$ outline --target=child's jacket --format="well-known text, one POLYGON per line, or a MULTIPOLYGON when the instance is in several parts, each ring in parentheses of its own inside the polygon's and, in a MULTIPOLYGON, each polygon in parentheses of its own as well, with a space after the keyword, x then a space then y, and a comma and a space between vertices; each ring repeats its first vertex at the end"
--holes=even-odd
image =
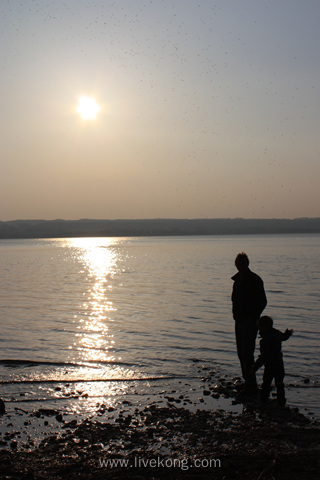
POLYGON ((290 333, 282 333, 281 331, 271 328, 270 330, 261 335, 262 337, 260 341, 260 354, 256 361, 254 365, 254 371, 258 370, 262 365, 269 366, 275 365, 282 361, 281 343, 286 340, 290 337, 290 333))

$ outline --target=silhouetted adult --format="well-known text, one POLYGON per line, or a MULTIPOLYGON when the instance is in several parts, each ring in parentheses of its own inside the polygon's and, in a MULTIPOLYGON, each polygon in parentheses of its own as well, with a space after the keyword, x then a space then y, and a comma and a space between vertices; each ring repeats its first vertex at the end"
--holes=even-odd
POLYGON ((263 281, 260 277, 249 269, 249 261, 248 256, 244 253, 239 253, 235 260, 235 265, 238 271, 231 279, 234 281, 232 295, 232 305, 233 317, 235 321, 235 331, 238 357, 239 357, 243 378, 245 382, 244 388, 245 392, 249 394, 255 392, 257 387, 255 373, 250 370, 254 362, 254 354, 257 332, 257 321, 267 304, 263 281))

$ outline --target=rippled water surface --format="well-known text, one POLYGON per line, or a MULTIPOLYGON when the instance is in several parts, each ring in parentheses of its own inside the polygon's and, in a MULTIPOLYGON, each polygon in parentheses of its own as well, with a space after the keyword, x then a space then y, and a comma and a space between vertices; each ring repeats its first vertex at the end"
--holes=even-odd
POLYGON ((234 324, 231 313, 231 294, 235 255, 240 251, 246 251, 251 261, 250 268, 263 278, 269 303, 265 312, 274 318, 276 329, 294 328, 295 333, 283 346, 289 403, 318 412, 319 370, 319 235, 270 235, 262 236, 151 237, 145 238, 93 238, 42 240, 0 240, 1 283, 0 302, 1 335, 0 340, 0 396, 9 401, 19 397, 31 402, 59 397, 67 384, 73 392, 86 392, 88 399, 103 396, 111 398, 114 393, 144 395, 162 378, 168 383, 183 379, 191 381, 195 374, 193 360, 197 359, 209 365, 219 365, 227 374, 240 375, 240 370, 235 351, 234 324))

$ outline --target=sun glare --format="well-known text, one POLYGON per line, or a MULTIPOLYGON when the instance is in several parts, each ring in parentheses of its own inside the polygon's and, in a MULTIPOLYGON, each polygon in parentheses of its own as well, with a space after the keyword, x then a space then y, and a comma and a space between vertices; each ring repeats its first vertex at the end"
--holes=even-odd
POLYGON ((80 115, 83 120, 92 120, 96 119, 97 115, 101 108, 96 102, 94 98, 85 96, 83 96, 78 99, 78 104, 77 111, 80 115))

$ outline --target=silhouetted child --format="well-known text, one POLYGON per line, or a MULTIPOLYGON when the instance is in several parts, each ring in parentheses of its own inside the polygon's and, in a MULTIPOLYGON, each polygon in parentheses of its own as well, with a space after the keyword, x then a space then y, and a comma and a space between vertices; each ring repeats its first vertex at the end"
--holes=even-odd
POLYGON ((294 330, 287 330, 283 333, 273 328, 273 321, 271 317, 267 316, 261 316, 257 323, 258 329, 261 336, 260 345, 260 353, 251 370, 255 372, 263 365, 265 366, 262 386, 260 391, 261 395, 261 401, 266 402, 270 393, 272 380, 275 379, 275 383, 277 390, 277 398, 279 406, 284 406, 286 402, 283 379, 285 374, 281 346, 282 341, 287 340, 292 334, 294 330))

